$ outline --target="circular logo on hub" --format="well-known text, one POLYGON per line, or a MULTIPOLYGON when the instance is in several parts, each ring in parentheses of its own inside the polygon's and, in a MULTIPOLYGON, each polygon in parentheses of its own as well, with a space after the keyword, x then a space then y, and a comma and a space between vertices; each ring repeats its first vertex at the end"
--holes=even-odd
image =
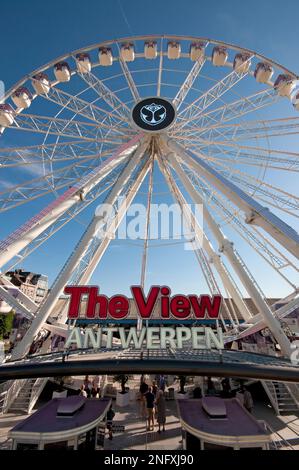
POLYGON ((133 109, 132 114, 132 118, 135 124, 136 125, 143 130, 152 132, 159 131, 163 130, 169 127, 173 122, 175 118, 176 113, 174 108, 172 104, 167 100, 157 97, 147 98, 137 103, 133 109))

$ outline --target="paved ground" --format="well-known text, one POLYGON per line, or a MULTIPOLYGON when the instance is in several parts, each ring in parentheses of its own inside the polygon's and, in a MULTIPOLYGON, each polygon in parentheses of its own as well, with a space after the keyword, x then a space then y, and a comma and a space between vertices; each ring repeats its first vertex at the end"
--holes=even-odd
POLYGON ((140 450, 171 450, 182 449, 181 436, 181 430, 176 408, 176 401, 167 401, 167 419, 165 432, 158 433, 158 426, 155 425, 155 431, 147 431, 146 420, 141 417, 139 402, 131 402, 129 406, 124 409, 115 406, 116 415, 113 422, 125 425, 125 432, 121 434, 115 434, 112 441, 106 439, 105 444, 105 450, 131 449, 140 450))
MULTIPOLYGON (((145 418, 141 417, 139 402, 134 400, 129 405, 124 408, 120 408, 114 403, 114 408, 116 412, 114 422, 125 425, 125 431, 122 433, 116 433, 111 441, 107 437, 105 440, 105 450, 131 449, 142 450, 174 450, 182 448, 180 423, 179 422, 175 401, 167 401, 167 414, 166 431, 159 434, 156 425, 154 431, 147 431, 145 418)), ((275 440, 277 448, 282 449, 290 448, 289 443, 297 450, 299 450, 299 416, 291 415, 277 417, 271 407, 265 403, 259 402, 255 402, 254 415, 257 419, 266 421, 273 430, 273 440, 275 440)), ((27 415, 19 415, 11 413, 6 415, 0 415, 0 449, 9 449, 10 443, 7 438, 8 431, 20 421, 24 419, 27 415)))

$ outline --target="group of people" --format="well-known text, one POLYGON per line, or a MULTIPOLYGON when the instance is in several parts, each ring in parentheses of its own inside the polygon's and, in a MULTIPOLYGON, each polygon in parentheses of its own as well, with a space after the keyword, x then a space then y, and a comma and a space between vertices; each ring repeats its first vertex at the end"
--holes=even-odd
POLYGON ((161 431, 161 426, 163 431, 165 431, 166 417, 166 411, 165 388, 166 384, 164 375, 159 376, 158 380, 153 381, 151 386, 149 386, 145 379, 143 375, 142 375, 140 383, 140 387, 139 391, 140 395, 141 411, 141 416, 144 417, 146 416, 148 425, 147 428, 149 431, 154 429, 154 421, 156 416, 158 427, 158 433, 162 432, 161 431))
POLYGON ((100 378, 97 374, 92 380, 90 380, 88 375, 86 375, 84 380, 80 388, 80 395, 88 398, 92 397, 93 398, 100 398, 100 378))

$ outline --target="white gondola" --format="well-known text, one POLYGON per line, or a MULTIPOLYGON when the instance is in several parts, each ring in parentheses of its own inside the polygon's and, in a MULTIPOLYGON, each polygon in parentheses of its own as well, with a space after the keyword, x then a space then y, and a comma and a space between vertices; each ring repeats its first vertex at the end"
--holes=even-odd
POLYGON ((110 48, 101 47, 100 49, 99 47, 99 59, 100 65, 105 66, 111 66, 113 63, 113 59, 112 52, 110 48))
POLYGON ((250 56, 250 54, 246 53, 237 53, 234 59, 233 67, 236 72, 241 73, 247 73, 251 65, 250 56))
POLYGON ((59 62, 54 65, 54 73, 57 80, 61 82, 67 82, 70 80, 71 76, 71 71, 69 65, 68 66, 67 62, 59 62))
POLYGON ((179 59, 180 57, 181 51, 181 47, 180 43, 172 41, 168 43, 168 59, 179 59))
POLYGON ((32 85, 37 95, 41 95, 46 94, 49 92, 50 88, 50 82, 48 77, 44 72, 43 74, 42 72, 37 74, 32 77, 32 85))
POLYGON ((255 79, 256 78, 257 83, 267 83, 272 77, 274 72, 273 68, 270 64, 263 62, 259 62, 256 66, 254 74, 255 79))
POLYGON ((157 56, 157 43, 155 42, 145 42, 144 49, 145 58, 148 59, 155 59, 157 56))
POLYGON ((205 53, 205 44, 201 43, 192 43, 190 47, 190 58, 192 61, 196 61, 203 60, 205 53))
POLYGON ((135 53, 133 44, 127 43, 126 44, 122 44, 120 51, 120 53, 122 60, 126 62, 130 62, 134 61, 135 57, 135 53))
POLYGON ((85 53, 78 53, 76 56, 76 63, 78 72, 83 74, 91 71, 91 63, 89 54, 85 53))
POLYGON ((213 65, 218 66, 224 66, 228 58, 228 54, 226 48, 224 47, 219 46, 215 46, 213 49, 212 54, 212 61, 213 65))
POLYGON ((294 97, 293 101, 293 105, 296 110, 299 111, 299 92, 297 92, 294 97))
POLYGON ((295 108, 298 112, 299 110, 299 93, 298 91, 294 97, 293 102, 294 109, 295 108))
POLYGON ((28 108, 31 104, 32 99, 32 95, 30 91, 26 88, 24 87, 20 87, 13 93, 11 97, 13 101, 17 108, 28 108))
POLYGON ((7 127, 11 126, 13 124, 14 120, 14 111, 12 107, 8 104, 3 103, 5 104, 0 104, 0 126, 7 127))
POLYGON ((280 96, 285 97, 290 97, 291 94, 294 89, 295 85, 295 83, 293 79, 290 75, 286 74, 282 74, 277 77, 277 78, 274 84, 274 88, 280 96))

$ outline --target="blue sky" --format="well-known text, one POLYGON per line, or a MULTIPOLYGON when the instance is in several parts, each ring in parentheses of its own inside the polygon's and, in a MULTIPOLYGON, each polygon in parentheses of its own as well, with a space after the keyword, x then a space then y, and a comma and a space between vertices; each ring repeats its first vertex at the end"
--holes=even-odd
MULTIPOLYGON (((231 1, 162 0, 154 0, 150 2, 143 0, 116 0, 102 1, 54 0, 50 2, 13 0, 3 0, 1 4, 1 21, 0 38, 2 46, 1 51, 0 78, 8 88, 24 75, 62 54, 100 41, 133 35, 156 34, 172 34, 202 36, 225 41, 249 48, 268 56, 299 74, 298 49, 298 29, 299 3, 295 0, 284 0, 282 9, 281 1, 253 0, 249 2, 231 1)), ((175 292, 206 292, 207 289, 191 252, 186 252, 176 246, 165 248, 154 248, 150 251, 148 269, 148 285, 155 283, 168 284, 175 292)), ((96 271, 93 282, 101 285, 102 291, 111 294, 119 291, 127 294, 130 284, 139 283, 142 248, 138 246, 118 243, 107 252, 100 267, 96 271)), ((40 256, 33 254, 23 266, 49 275, 51 281, 82 232, 82 225, 75 223, 73 227, 41 247, 40 256)), ((287 292, 277 279, 272 279, 270 271, 262 267, 262 285, 267 295, 283 295, 287 292)), ((4 237, 15 225, 15 216, 24 221, 32 213, 20 208, 15 215, 1 218, 1 230, 4 237)), ((261 268, 254 257, 250 267, 257 276, 261 274, 261 268)), ((78 218, 85 225, 92 214, 91 210, 78 218)), ((156 192, 164 182, 158 177, 156 192)), ((248 254, 240 241, 240 247, 248 254)), ((146 183, 141 190, 146 191, 146 183)))

